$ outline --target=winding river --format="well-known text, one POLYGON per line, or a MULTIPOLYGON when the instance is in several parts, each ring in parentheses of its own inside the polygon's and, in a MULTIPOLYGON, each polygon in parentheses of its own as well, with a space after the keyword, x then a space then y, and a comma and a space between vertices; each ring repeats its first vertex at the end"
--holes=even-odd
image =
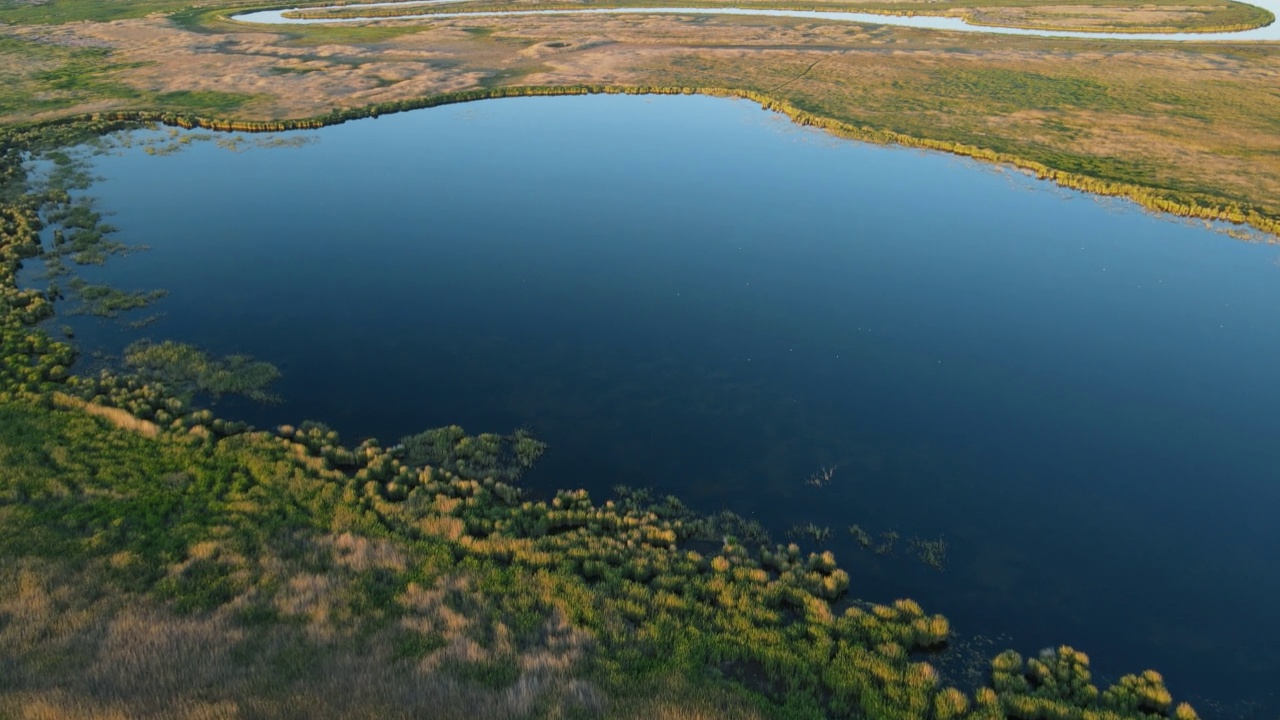
MULTIPOLYGON (((1222 32, 1142 33, 1065 31, 1031 29, 970 24, 964 18, 944 16, 901 16, 854 12, 732 8, 634 7, 630 8, 593 8, 577 10, 534 10, 456 13, 434 13, 429 16, 433 20, 463 17, 514 17, 532 15, 655 14, 706 15, 737 15, 798 18, 841 21, 937 30, 1062 38, 1089 38, 1134 41, 1154 40, 1165 41, 1280 41, 1280 22, 1249 30, 1222 32)), ((428 16, 322 19, 287 17, 301 8, 259 11, 236 15, 231 18, 245 23, 278 24, 354 23, 428 16)), ((361 5, 362 8, 380 8, 392 6, 415 8, 458 2, 460 0, 430 0, 426 2, 396 2, 361 5)), ((1252 0, 1251 4, 1264 9, 1280 18, 1280 0, 1252 0)), ((351 6, 307 7, 312 12, 347 9, 351 6)))

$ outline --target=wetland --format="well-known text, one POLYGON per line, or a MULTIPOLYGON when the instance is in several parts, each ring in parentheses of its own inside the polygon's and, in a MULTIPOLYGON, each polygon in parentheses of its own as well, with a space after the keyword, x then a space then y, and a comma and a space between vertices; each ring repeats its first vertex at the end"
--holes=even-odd
POLYGON ((233 0, 46 0, 0 4, 0 717, 337 717, 951 720, 1277 718, 1268 599, 1277 596, 1273 416, 1280 180, 1278 1, 1158 0, 1138 6, 1106 0, 794 0, 687 1, 480 0, 271 9, 233 0))
MULTIPOLYGON (((578 486, 603 499, 619 484, 677 496, 703 513, 731 509, 779 537, 798 525, 804 550, 831 550, 861 583, 884 597, 915 597, 964 633, 1028 653, 1064 643, 1090 651, 1101 678, 1153 666, 1206 717, 1272 717, 1280 704, 1268 682, 1277 670, 1264 620, 1280 583, 1271 559, 1280 494, 1272 482, 1280 453, 1268 436, 1280 389, 1271 370, 1280 347, 1280 251, 1265 242, 1241 242, 1206 224, 1151 214, 1126 201, 1100 199, 963 158, 854 143, 794 124, 747 101, 700 97, 594 96, 495 100, 392 115, 258 142, 200 139, 195 131, 137 131, 90 161, 100 180, 88 189, 123 242, 148 247, 76 269, 87 287, 117 287, 148 302, 145 310, 112 304, 121 321, 154 313, 143 328, 93 313, 60 317, 84 353, 77 370, 139 354, 141 338, 191 343, 212 354, 278 367, 271 405, 226 396, 215 405, 220 416, 265 428, 319 419, 347 438, 397 439, 454 422, 474 430, 527 430, 549 448, 520 482, 535 495, 578 486)), ((939 666, 963 677, 959 651, 939 666)), ((20 280, 40 284, 34 263, 20 280)))

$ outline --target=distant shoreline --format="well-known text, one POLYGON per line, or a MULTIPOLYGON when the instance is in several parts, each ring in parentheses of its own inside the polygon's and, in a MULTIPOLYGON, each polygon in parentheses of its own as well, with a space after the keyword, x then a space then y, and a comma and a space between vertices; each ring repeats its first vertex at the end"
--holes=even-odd
POLYGON ((564 5, 535 10, 502 10, 467 12, 436 12, 434 8, 460 0, 428 0, 424 2, 400 2, 279 9, 246 12, 229 16, 231 20, 254 24, 310 24, 366 22, 430 17, 440 19, 464 17, 504 17, 564 15, 628 14, 703 14, 784 17, 844 21, 948 31, 1005 34, 1056 38, 1186 41, 1280 41, 1280 27, 1275 21, 1280 9, 1280 0, 1254 0, 1243 3, 1260 9, 1272 16, 1270 20, 1259 24, 1189 30, 1111 29, 1104 31, 1085 31, 1068 26, 1037 26, 992 23, 974 19, 970 13, 960 16, 930 15, 907 10, 870 9, 860 12, 803 10, 774 7, 741 8, 699 4, 665 7, 644 7, 580 8, 564 5), (403 13, 391 12, 400 9, 408 11, 403 13))

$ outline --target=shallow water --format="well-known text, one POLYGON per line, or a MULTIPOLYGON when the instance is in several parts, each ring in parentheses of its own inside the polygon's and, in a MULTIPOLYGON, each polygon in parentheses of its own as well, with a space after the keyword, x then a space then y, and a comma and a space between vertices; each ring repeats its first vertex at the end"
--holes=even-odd
MULTIPOLYGON (((951 31, 1061 38, 1089 38, 1137 41, 1151 40, 1186 42, 1251 41, 1280 41, 1280 22, 1246 30, 1221 32, 1141 33, 1042 30, 969 24, 964 18, 925 15, 901 16, 851 12, 739 8, 687 8, 669 7, 633 8, 593 8, 577 10, 537 10, 443 13, 416 17, 421 21, 463 17, 513 17, 533 15, 650 14, 711 15, 736 15, 801 18, 951 31)), ((259 24, 323 24, 368 22, 374 18, 321 19, 285 17, 300 8, 255 11, 232 16, 237 21, 259 24)), ((399 6, 410 8, 453 3, 461 0, 429 0, 425 2, 392 2, 361 5, 368 8, 399 6)), ((1253 0, 1249 3, 1280 17, 1280 0, 1253 0)), ((309 11, 334 10, 338 7, 305 8, 309 11)))
MULTIPOLYGON (((246 352, 281 366, 283 406, 263 408, 223 401, 219 411, 260 425, 323 419, 352 440, 373 434, 385 441, 454 421, 474 432, 529 427, 552 447, 526 482, 536 492, 583 485, 601 499, 619 482, 677 494, 701 510, 729 508, 761 520, 778 535, 797 522, 830 526, 856 595, 881 602, 908 595, 949 616, 969 647, 1024 651, 1065 642, 1092 654, 1097 676, 1159 668, 1177 698, 1195 701, 1205 717, 1274 719, 1279 713, 1272 599, 1280 597, 1276 409, 1280 404, 1280 251, 956 157, 837 140, 741 101, 696 97, 593 96, 496 100, 364 120, 312 132, 309 145, 229 151, 201 141, 176 154, 150 156, 139 146, 96 159, 96 195, 125 240, 152 247, 84 273, 124 288, 167 287, 160 321, 143 331, 74 318, 81 346, 115 352, 141 334, 193 342, 217 353, 246 352), (883 558, 853 547, 845 526, 901 533, 898 553, 883 558), (902 551, 912 535, 949 543, 946 571, 928 569, 902 551), (804 479, 833 465, 832 484, 815 490, 804 479)), ((944 664, 955 673, 966 658, 959 653, 944 664)))

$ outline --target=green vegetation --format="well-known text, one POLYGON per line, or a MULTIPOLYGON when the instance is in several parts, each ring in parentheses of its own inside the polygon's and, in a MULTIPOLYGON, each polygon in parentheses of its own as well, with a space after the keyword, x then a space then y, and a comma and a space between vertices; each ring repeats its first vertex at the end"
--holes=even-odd
POLYGON ((126 66, 115 62, 106 48, 67 46, 42 42, 20 37, 0 36, 0 64, 8 66, 26 66, 34 69, 27 82, 6 82, 0 93, 0 112, 9 113, 21 112, 34 114, 68 108, 92 98, 135 99, 140 95, 136 90, 114 80, 113 72, 126 66))
MULTIPOLYGON (((138 107, 164 107, 183 112, 204 113, 230 113, 239 111, 256 98, 253 94, 215 91, 148 92, 120 80, 121 72, 139 68, 142 64, 123 61, 108 47, 67 44, 24 37, 0 36, 0 76, 7 80, 0 90, 0 115, 37 115, 62 111, 105 99, 138 107), (30 68, 28 72, 16 76, 11 68, 30 68)), ((132 7, 135 3, 92 3, 100 7, 132 7)), ((60 5, 60 1, 34 7, 60 5)))
POLYGON ((125 351, 124 364, 141 380, 148 383, 159 383, 186 404, 197 393, 208 395, 215 400, 226 394, 240 395, 259 402, 277 402, 278 398, 266 390, 280 375, 277 368, 269 363, 254 360, 247 355, 233 355, 223 358, 214 358, 190 345, 168 341, 156 344, 145 340, 130 345, 125 351))
POLYGON ((468 477, 490 477, 510 483, 517 481, 524 471, 531 467, 546 449, 545 444, 535 439, 525 430, 518 430, 510 436, 483 434, 473 437, 467 435, 461 427, 455 425, 431 430, 404 438, 399 442, 404 451, 404 462, 411 466, 433 466, 468 477))
MULTIPOLYGON (((950 625, 906 600, 833 612, 829 603, 846 594, 850 581, 830 553, 804 556, 795 545, 751 552, 731 538, 708 556, 679 548, 698 523, 593 504, 583 492, 564 492, 548 503, 523 501, 509 485, 424 468, 408 475, 373 446, 366 446, 364 475, 332 471, 307 447, 264 433, 237 434, 215 442, 185 433, 168 433, 149 439, 80 414, 11 403, 0 406, 0 456, 9 470, 2 487, 5 519, 0 549, 9 564, 31 559, 71 562, 103 585, 98 592, 135 594, 212 625, 223 608, 234 611, 230 629, 303 626, 302 637, 291 640, 299 653, 329 653, 364 634, 377 652, 438 660, 441 672, 486 689, 507 689, 526 679, 532 656, 558 648, 545 637, 555 625, 575 678, 607 696, 623 698, 676 677, 746 701, 771 716, 988 717, 1000 706, 1065 707, 1075 696, 1046 694, 1033 665, 1020 686, 970 699, 957 689, 941 687, 936 671, 908 654, 945 643, 950 625), (745 682, 747 668, 763 668, 766 685, 745 682), (396 479, 409 477, 412 483, 397 493, 396 479)), ((1168 692, 1143 676, 1096 694, 1088 707, 1141 707, 1142 698, 1168 692)), ((50 648, 36 641, 5 680, 9 692, 40 687, 33 659, 50 648)), ((235 642, 220 663, 255 650, 248 638, 235 642)), ((273 671, 274 679, 289 671, 311 675, 306 667, 273 671)))
POLYGON ((949 621, 904 598, 887 605, 848 600, 852 580, 830 552, 803 554, 798 546, 766 543, 759 527, 732 516, 699 517, 671 497, 654 503, 643 492, 621 489, 616 499, 597 504, 583 491, 562 491, 549 501, 530 501, 511 482, 544 448, 526 434, 468 437, 456 426, 425 432, 388 449, 369 439, 352 448, 319 423, 258 433, 190 405, 192 392, 260 394, 276 371, 245 359, 217 360, 179 343, 141 344, 125 354, 133 375, 69 376, 74 350, 32 326, 53 313, 49 297, 15 285, 17 264, 41 253, 41 214, 59 201, 29 187, 24 153, 115 125, 98 123, 3 134, 0 219, 0 468, 0 702, 0 714, 97 715, 210 717, 236 706, 262 716, 431 714, 450 717, 736 717, 1005 718, 1073 717, 1112 720, 1196 717, 1190 706, 1174 704, 1158 673, 1129 674, 1105 689, 1092 684, 1085 656, 1065 647, 1025 662, 1012 650, 993 659, 989 685, 970 695, 947 684, 924 658, 951 638, 949 621))
POLYGON ((151 104, 166 107, 183 108, 190 112, 203 113, 228 114, 238 110, 254 98, 253 96, 240 93, 213 91, 176 91, 157 94, 151 104))
MULTIPOLYGON (((188 0, 133 0, 129 2, 101 2, 97 0, 5 0, 0 5, 0 22, 19 24, 57 24, 88 21, 102 22, 143 17, 155 13, 164 13, 189 9, 194 5, 188 0)), ((218 3, 222 7, 228 7, 229 3, 218 3)))
POLYGON ((1000 98, 1006 111, 1022 108, 1051 110, 1069 107, 1082 108, 1114 108, 1119 104, 1111 95, 1107 86, 1095 80, 1081 77, 1050 76, 1038 73, 1008 69, 975 71, 959 69, 938 74, 923 90, 945 101, 966 98, 991 96, 1000 98))
POLYGON ((125 291, 101 284, 90 284, 79 278, 74 278, 66 284, 72 295, 80 300, 80 305, 70 309, 67 314, 72 315, 88 315, 105 318, 117 318, 123 313, 147 307, 168 294, 166 290, 136 291, 125 291))
POLYGON ((816 546, 821 547, 827 544, 831 536, 831 528, 819 526, 813 523, 807 523, 805 524, 798 524, 793 526, 787 530, 787 537, 792 540, 809 542, 816 546))
POLYGON ((909 544, 912 551, 921 562, 937 570, 943 570, 945 566, 947 545, 944 539, 929 540, 914 537, 909 540, 909 544))

